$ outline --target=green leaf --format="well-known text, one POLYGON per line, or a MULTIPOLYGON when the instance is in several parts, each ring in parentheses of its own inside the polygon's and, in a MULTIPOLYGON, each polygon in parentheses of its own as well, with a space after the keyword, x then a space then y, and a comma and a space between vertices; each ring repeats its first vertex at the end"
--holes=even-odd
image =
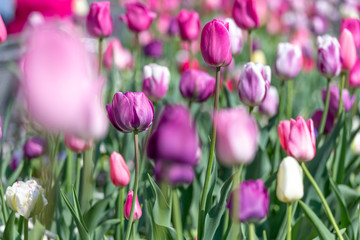
POLYGON ((20 174, 21 173, 24 166, 24 161, 22 161, 18 167, 11 175, 6 182, 5 187, 4 185, 4 189, 5 189, 12 184, 17 180, 20 174))
POLYGON ((87 232, 89 232, 89 231, 86 224, 85 223, 82 213, 79 202, 78 198, 76 194, 75 188, 73 186, 73 192, 72 190, 73 196, 73 198, 77 215, 81 223, 84 227, 87 232))
POLYGON ((90 208, 84 215, 85 223, 89 232, 92 232, 98 225, 101 220, 106 214, 106 208, 111 200, 112 200, 112 196, 111 195, 99 201, 90 208))
POLYGON ((45 232, 45 227, 39 222, 41 221, 36 221, 36 222, 33 229, 30 231, 29 235, 29 239, 36 240, 41 240, 45 232))
POLYGON ((18 235, 15 229, 15 213, 16 212, 12 211, 6 223, 5 228, 3 235, 3 238, 7 240, 14 240, 16 239, 16 235, 18 235))

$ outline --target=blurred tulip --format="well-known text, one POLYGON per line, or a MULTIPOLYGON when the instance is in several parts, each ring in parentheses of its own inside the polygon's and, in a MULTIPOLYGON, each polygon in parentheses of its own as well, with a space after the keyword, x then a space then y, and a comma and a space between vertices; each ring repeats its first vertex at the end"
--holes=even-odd
POLYGON ((360 46, 360 23, 359 19, 353 18, 346 18, 348 19, 343 19, 341 22, 341 27, 340 31, 341 33, 344 29, 348 29, 351 33, 353 37, 356 47, 359 48, 360 46))
POLYGON ((161 100, 166 94, 168 90, 170 81, 170 73, 168 68, 154 63, 147 65, 144 66, 143 71, 143 81, 142 90, 145 94, 150 100, 155 102, 161 100))
POLYGON ((243 103, 249 106, 256 106, 261 105, 265 98, 271 82, 271 70, 269 66, 265 66, 260 63, 256 63, 248 62, 243 68, 238 85, 238 91, 240 99, 243 103))
MULTIPOLYGON (((182 50, 180 51, 179 51, 176 57, 177 62, 178 66, 178 71, 181 73, 185 72, 185 71, 190 69, 190 63, 189 52, 187 51, 182 50)), ((196 58, 192 58, 194 59, 191 59, 191 69, 200 69, 200 64, 196 58)))
POLYGON ((326 77, 329 78, 339 75, 339 74, 341 70, 340 49, 340 45, 337 39, 328 35, 324 35, 326 36, 318 36, 317 39, 318 54, 317 63, 317 68, 320 73, 326 77))
POLYGON ((163 42, 160 40, 154 40, 152 41, 146 45, 143 49, 146 56, 151 57, 155 59, 160 58, 163 56, 163 42))
POLYGON ((86 20, 86 26, 88 31, 90 35, 97 38, 101 38, 110 36, 112 32, 112 21, 110 11, 110 2, 108 1, 105 1, 101 2, 94 2, 90 5, 90 9, 86 20))
POLYGON ((266 63, 266 59, 265 55, 263 51, 258 49, 258 50, 253 51, 251 57, 251 62, 256 63, 260 63, 265 65, 266 63))
POLYGON ((248 164, 252 162, 255 156, 257 150, 259 135, 257 124, 254 118, 248 114, 248 112, 245 108, 239 107, 238 108, 221 110, 214 115, 214 122, 216 122, 216 152, 219 161, 222 165, 229 166, 244 164, 248 164))
POLYGON ((279 43, 278 45, 277 52, 277 56, 275 61, 274 68, 275 73, 280 79, 285 80, 289 80, 295 78, 299 73, 303 65, 301 48, 297 45, 289 43, 279 43))
POLYGON ((191 41, 196 39, 199 35, 201 27, 200 22, 199 14, 197 12, 193 11, 189 11, 185 9, 182 9, 179 13, 177 17, 178 25, 181 38, 184 41, 191 41))
POLYGON ((25 156, 29 159, 36 158, 44 154, 46 150, 46 140, 40 137, 34 137, 32 138, 31 138, 24 144, 23 149, 25 156))
MULTIPOLYGON (((325 135, 329 133, 333 130, 335 119, 334 115, 330 112, 328 112, 326 120, 323 134, 325 134, 325 135)), ((323 110, 318 110, 312 115, 311 119, 313 120, 314 127, 318 132, 319 130, 323 114, 323 110)))
POLYGON ((230 64, 232 60, 231 45, 229 30, 229 24, 216 19, 206 24, 203 29, 201 35, 201 44, 200 42, 201 52, 204 60, 208 65, 216 67, 222 67, 226 66, 230 64))
POLYGON ((312 31, 316 34, 314 35, 321 35, 325 33, 327 29, 327 22, 326 18, 318 15, 311 18, 311 23, 310 21, 312 31))
POLYGON ((113 152, 110 157, 110 177, 113 184, 118 187, 124 187, 128 185, 130 181, 130 173, 128 168, 122 155, 116 152, 113 152))
POLYGON ((240 28, 249 30, 250 29, 258 28, 260 24, 260 23, 257 12, 256 5, 256 0, 235 0, 232 12, 233 17, 236 23, 240 28))
POLYGON ((7 32, 6 27, 0 14, 0 44, 4 42, 5 42, 5 41, 7 37, 7 32))
POLYGON ((360 87, 360 59, 358 58, 355 63, 350 72, 349 77, 349 87, 351 88, 355 88, 360 87))
POLYGON ((14 150, 11 157, 9 165, 13 172, 14 171, 15 171, 21 163, 23 159, 23 156, 24 154, 22 150, 14 150))
POLYGON ((131 53, 128 49, 124 49, 122 46, 120 41, 116 39, 111 39, 108 43, 107 47, 104 53, 104 58, 103 62, 105 67, 109 70, 113 69, 113 64, 120 70, 131 69, 133 66, 133 58, 131 53))
POLYGON ((278 92, 276 88, 277 87, 271 86, 269 88, 266 96, 263 102, 259 107, 259 110, 260 112, 269 116, 274 116, 277 112, 278 111, 279 97, 278 92))
POLYGON ((240 54, 242 50, 243 46, 243 39, 242 32, 241 28, 238 27, 232 18, 227 18, 224 22, 229 24, 229 33, 231 45, 231 50, 233 55, 240 54))
POLYGON ((315 157, 316 147, 315 132, 314 130, 313 121, 310 119, 306 121, 299 115, 295 121, 294 119, 281 121, 280 122, 277 128, 280 143, 284 151, 289 155, 301 162, 306 162, 311 160, 315 157))
POLYGON ((281 163, 277 175, 277 179, 276 196, 280 201, 288 203, 296 201, 301 199, 304 195, 303 176, 302 169, 297 161, 293 158, 288 156, 288 157, 284 158, 281 163))
POLYGON ((168 28, 169 30, 170 23, 172 18, 170 17, 172 16, 167 13, 161 13, 156 23, 156 28, 160 34, 164 35, 167 34, 168 28))
POLYGON ((259 221, 266 217, 268 213, 270 200, 268 191, 264 184, 264 182, 260 179, 255 181, 253 180, 249 180, 245 181, 238 185, 237 189, 233 190, 230 195, 227 206, 229 210, 230 215, 234 214, 232 209, 233 207, 234 194, 237 193, 238 195, 238 204, 239 204, 237 216, 240 222, 250 222, 259 221))
POLYGON ((165 161, 156 161, 155 166, 154 172, 155 176, 157 182, 161 182, 163 181, 167 183, 172 186, 175 186, 181 184, 190 184, 193 182, 195 174, 194 171, 194 166, 187 164, 173 163, 169 163, 165 161))
POLYGON ((198 70, 193 69, 189 69, 184 72, 183 73, 180 80, 180 91, 183 97, 191 101, 200 102, 206 101, 215 91, 215 78, 205 72, 198 70))
POLYGON ((350 31, 346 29, 345 29, 341 32, 339 40, 340 46, 340 54, 342 65, 342 69, 349 70, 351 70, 356 61, 357 57, 357 55, 355 43, 352 35, 350 31))
POLYGON ((125 5, 126 10, 126 14, 120 15, 119 19, 125 23, 132 32, 138 33, 143 31, 149 29, 150 26, 152 22, 156 17, 156 13, 152 12, 143 4, 139 2, 134 2, 136 3, 129 3, 125 5))
POLYGON ((179 26, 177 18, 175 18, 175 17, 171 19, 168 30, 168 35, 173 36, 177 36, 175 35, 179 34, 179 26))
MULTIPOLYGON (((340 99, 339 93, 340 89, 336 86, 331 86, 330 89, 329 111, 331 113, 335 116, 337 115, 339 107, 339 97, 340 99)), ((343 96, 343 105, 346 112, 348 112, 351 108, 356 100, 356 96, 355 95, 351 96, 348 90, 349 89, 343 89, 342 98, 343 96)), ((325 104, 326 94, 326 90, 325 87, 322 91, 322 98, 325 104)))
POLYGON ((118 91, 114 96, 111 104, 106 105, 107 110, 109 119, 112 124, 118 131, 126 133, 133 132, 141 132, 147 130, 151 125, 153 121, 154 117, 154 109, 153 105, 143 92, 127 92, 124 94, 118 91))
POLYGON ((77 137, 71 134, 66 133, 64 139, 66 147, 70 149, 72 152, 79 153, 83 152, 86 150, 87 150, 91 149, 92 145, 92 140, 85 140, 77 137))
MULTIPOLYGON (((126 218, 127 219, 129 220, 131 209, 132 202, 133 196, 133 191, 129 191, 128 194, 124 207, 124 214, 126 218)), ((141 207, 138 200, 138 196, 136 196, 136 201, 134 209, 133 219, 133 223, 134 222, 139 219, 142 215, 142 212, 141 207)))

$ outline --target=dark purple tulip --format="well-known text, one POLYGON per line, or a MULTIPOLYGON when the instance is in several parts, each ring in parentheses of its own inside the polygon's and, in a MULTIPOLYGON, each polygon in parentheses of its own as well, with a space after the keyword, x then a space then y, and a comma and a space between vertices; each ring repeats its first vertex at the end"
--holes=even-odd
POLYGON ((24 153, 26 157, 26 158, 30 159, 35 158, 40 156, 45 153, 46 147, 46 140, 40 137, 35 137, 30 139, 24 144, 23 149, 24 153))
MULTIPOLYGON (((333 130, 335 118, 333 114, 330 112, 328 112, 327 117, 325 124, 324 131, 323 133, 326 134, 330 133, 333 130)), ((319 131, 320 126, 323 114, 323 110, 318 110, 312 115, 311 120, 312 118, 314 125, 314 129, 315 127, 316 131, 319 131)))
MULTIPOLYGON (((255 180, 257 181, 251 180, 245 181, 241 183, 238 187, 237 191, 238 193, 239 207, 238 217, 241 222, 254 221, 259 221, 267 216, 269 208, 269 201, 270 203, 268 191, 264 184, 264 183, 261 179, 255 180)), ((229 210, 230 214, 232 214, 232 206, 233 208, 232 199, 235 190, 231 194, 228 203, 227 207, 229 210)))
POLYGON ((21 162, 23 158, 24 153, 23 152, 22 150, 15 150, 12 154, 9 165, 12 170, 15 171, 17 169, 21 162))
POLYGON ((183 97, 196 102, 202 102, 208 99, 215 91, 215 86, 216 82, 215 78, 207 73, 200 70, 190 69, 182 74, 180 81, 180 91, 183 97))
MULTIPOLYGON (((330 93, 329 112, 330 112, 335 115, 338 113, 339 105, 339 88, 335 86, 331 86, 330 89, 330 93)), ((343 101, 343 105, 346 112, 350 110, 356 99, 356 96, 350 96, 348 89, 343 89, 343 95, 342 93, 343 101)), ((326 90, 325 87, 322 91, 322 98, 325 104, 326 94, 326 90)))
POLYGON ((176 18, 172 18, 169 25, 168 31, 168 35, 170 36, 174 36, 178 35, 180 30, 179 31, 179 26, 177 18, 175 17, 176 18))
POLYGON ((153 122, 154 116, 154 109, 153 105, 143 92, 127 92, 124 94, 119 92, 115 94, 111 104, 108 104, 106 107, 108 113, 108 117, 113 126, 119 131, 126 133, 133 132, 141 132, 149 128, 153 122))
POLYGON ((152 41, 143 48, 145 49, 143 49, 146 56, 151 57, 157 59, 157 58, 161 58, 163 54, 163 42, 159 40, 154 40, 152 41))
POLYGON ((189 184, 193 181, 194 177, 194 168, 192 165, 186 164, 168 163, 165 161, 157 161, 155 165, 155 169, 154 170, 156 181, 159 182, 165 181, 171 185, 184 184, 189 184))

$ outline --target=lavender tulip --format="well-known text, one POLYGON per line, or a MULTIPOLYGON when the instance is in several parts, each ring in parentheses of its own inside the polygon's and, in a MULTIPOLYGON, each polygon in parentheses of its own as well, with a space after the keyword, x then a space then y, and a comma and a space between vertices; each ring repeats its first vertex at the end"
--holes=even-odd
POLYGON ((277 113, 278 109, 279 97, 276 87, 272 86, 269 87, 271 88, 269 88, 266 96, 263 102, 259 107, 259 110, 260 112, 269 116, 273 116, 277 113))
POLYGON ((15 150, 12 154, 9 165, 12 170, 15 171, 18 167, 22 161, 23 160, 23 156, 24 154, 22 150, 15 150))
MULTIPOLYGON (((334 126, 335 119, 334 115, 330 112, 328 112, 326 120, 323 134, 325 134, 325 135, 331 132, 334 126)), ((323 115, 323 110, 318 110, 312 115, 311 119, 313 120, 314 127, 318 132, 320 127, 322 117, 323 115)))
POLYGON ((301 48, 297 45, 289 43, 280 43, 278 46, 277 51, 277 55, 276 60, 274 66, 275 73, 280 79, 284 80, 288 80, 296 77, 299 73, 302 67, 302 53, 301 48))
MULTIPOLYGON (((330 89, 330 93, 329 112, 333 114, 333 115, 337 115, 339 107, 339 97, 340 99, 339 92, 339 88, 335 86, 331 86, 330 89)), ((351 96, 348 90, 349 89, 343 89, 342 95, 343 101, 343 105, 346 112, 350 110, 356 99, 356 97, 355 95, 351 96)), ((323 89, 322 92, 322 98, 325 103, 326 95, 326 89, 323 89)))
POLYGON ((35 137, 30 139, 24 144, 23 149, 24 153, 26 157, 26 158, 30 159, 35 158, 40 156, 45 153, 46 147, 46 140, 40 137, 35 137))
POLYGON ((163 98, 166 94, 167 93, 170 81, 170 73, 167 67, 156 64, 153 64, 155 63, 144 66, 143 73, 143 84, 142 89, 145 94, 149 99, 153 101, 157 101, 163 98))
POLYGON ((161 58, 163 54, 163 42, 159 40, 154 40, 152 41, 146 45, 143 49, 146 56, 154 58, 154 59, 161 58))
POLYGON ((340 75, 339 74, 341 70, 340 49, 340 45, 337 39, 328 35, 324 35, 326 36, 318 36, 317 41, 318 50, 317 67, 318 71, 323 75, 328 78, 331 78, 335 76, 340 75))
POLYGON ((86 21, 86 26, 88 31, 91 36, 99 38, 106 37, 110 36, 112 32, 112 22, 110 12, 110 3, 109 1, 106 1, 102 2, 94 2, 91 4, 89 12, 86 21))
POLYGON ((173 186, 175 185, 182 184, 191 184, 194 179, 195 174, 194 173, 194 168, 192 165, 186 164, 172 163, 168 163, 165 161, 156 161, 154 172, 155 173, 155 177, 157 182, 161 182, 163 181, 173 186))
POLYGON ((243 46, 243 39, 242 32, 241 28, 238 27, 235 22, 232 18, 228 18, 224 21, 229 24, 229 32, 231 44, 231 50, 232 54, 240 54, 242 50, 243 46))

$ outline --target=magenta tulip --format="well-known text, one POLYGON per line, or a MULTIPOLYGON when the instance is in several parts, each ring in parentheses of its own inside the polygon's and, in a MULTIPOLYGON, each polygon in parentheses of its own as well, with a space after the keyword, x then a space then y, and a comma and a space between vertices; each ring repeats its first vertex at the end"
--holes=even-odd
POLYGON ((91 148, 92 144, 92 140, 85 140, 77 137, 71 134, 67 133, 66 132, 64 139, 65 144, 67 148, 69 148, 72 152, 79 153, 83 152, 86 150, 92 149, 91 148))
POLYGON ((357 59, 357 60, 351 70, 349 76, 349 87, 356 88, 360 87, 360 59, 357 59))
POLYGON ((2 18, 0 14, 0 44, 4 42, 5 42, 5 41, 7 37, 7 30, 2 18))
MULTIPOLYGON (((133 196, 133 191, 129 191, 128 194, 124 207, 124 214, 126 218, 127 219, 129 220, 131 209, 132 202, 133 196)), ((133 223, 134 222, 139 219, 142 215, 142 212, 141 207, 138 200, 138 196, 136 196, 136 201, 134 209, 133 219, 133 223)))
POLYGON ((154 63, 144 66, 143 71, 143 81, 142 90, 145 94, 150 100, 155 102, 161 100, 166 94, 168 90, 170 81, 170 73, 168 68, 154 63))
POLYGON ((143 4, 139 2, 135 2, 133 3, 129 3, 125 5, 126 10, 126 14, 120 16, 119 19, 125 23, 132 32, 138 33, 147 30, 150 26, 153 21, 156 17, 156 13, 152 12, 143 4))
POLYGON ((110 157, 110 177, 113 184, 118 187, 124 187, 128 185, 130 181, 130 173, 125 161, 121 154, 117 153, 118 152, 113 152, 110 157))
POLYGON ((342 65, 342 69, 347 70, 351 70, 356 61, 357 55, 355 43, 353 37, 353 36, 349 30, 345 29, 344 28, 340 35, 339 41, 340 45, 340 54, 342 65))
POLYGON ((340 45, 337 39, 328 35, 324 35, 326 36, 318 36, 317 41, 318 50, 317 67, 318 71, 323 75, 328 78, 331 78, 340 74, 341 68, 340 49, 340 45))
POLYGON ((25 156, 29 159, 36 158, 44 154, 46 150, 46 140, 40 137, 34 137, 30 139, 24 144, 23 149, 25 156))
POLYGON ((301 48, 297 45, 289 43, 279 43, 277 50, 277 56, 275 61, 274 68, 275 73, 280 79, 285 80, 289 80, 295 78, 299 73, 302 67, 303 63, 302 52, 301 48))
POLYGON ((102 2, 94 2, 91 4, 89 12, 86 21, 86 26, 88 31, 91 36, 99 38, 107 37, 111 35, 112 33, 112 21, 110 11, 110 3, 109 1, 106 1, 102 2))
POLYGON ((235 0, 232 12, 234 20, 239 27, 243 29, 251 29, 258 28, 260 24, 259 18, 257 13, 256 4, 256 0, 235 0))
POLYGON ((346 18, 348 19, 343 19, 341 23, 341 27, 340 31, 341 33, 344 29, 348 29, 351 33, 353 37, 356 47, 359 48, 360 46, 360 23, 359 19, 353 18, 346 18))
POLYGON ((177 17, 178 25, 181 38, 184 41, 191 41, 197 39, 199 35, 201 27, 200 22, 199 14, 197 12, 193 11, 189 11, 185 9, 182 9, 179 13, 177 17))

